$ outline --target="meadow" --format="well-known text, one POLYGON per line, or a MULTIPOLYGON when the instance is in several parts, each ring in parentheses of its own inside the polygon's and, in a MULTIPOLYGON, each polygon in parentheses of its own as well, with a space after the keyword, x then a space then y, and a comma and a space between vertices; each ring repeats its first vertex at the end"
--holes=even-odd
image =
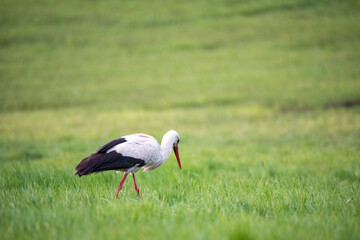
POLYGON ((0 0, 0 239, 360 239, 360 27, 360 1, 310 0, 282 1, 278 0, 242 1, 229 0, 189 1, 104 1, 0 0), (160 141, 164 133, 171 129, 178 131, 181 139, 179 149, 183 169, 179 170, 173 153, 163 166, 151 172, 140 172, 136 175, 141 197, 136 196, 130 177, 116 200, 115 194, 122 175, 111 171, 79 178, 74 176, 76 164, 107 142, 123 135, 140 132, 150 134, 160 141))

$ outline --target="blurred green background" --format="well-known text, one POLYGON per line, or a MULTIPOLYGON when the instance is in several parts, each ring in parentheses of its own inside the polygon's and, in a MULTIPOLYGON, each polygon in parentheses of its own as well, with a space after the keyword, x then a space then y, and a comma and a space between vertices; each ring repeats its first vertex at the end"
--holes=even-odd
POLYGON ((0 188, 0 237, 4 239, 210 239, 360 239, 360 158, 360 2, 354 0, 282 1, 278 0, 240 1, 231 0, 187 1, 100 1, 0 0, 0 188), (114 197, 121 175, 107 172, 78 179, 73 176, 76 164, 107 141, 136 132, 151 134, 159 140, 168 129, 176 129, 181 135, 180 154, 184 170, 178 170, 174 156, 162 167, 153 172, 136 174, 142 197, 138 199, 131 182, 127 180, 118 200, 114 197))

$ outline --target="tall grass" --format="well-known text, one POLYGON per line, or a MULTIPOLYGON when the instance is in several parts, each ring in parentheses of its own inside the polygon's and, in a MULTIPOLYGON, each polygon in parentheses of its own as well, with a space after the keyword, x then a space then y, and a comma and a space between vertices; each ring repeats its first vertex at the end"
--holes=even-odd
POLYGON ((268 239, 359 239, 360 195, 359 135, 360 131, 359 97, 360 81, 359 2, 355 1, 218 1, 12 1, 2 0, 0 5, 0 190, 0 235, 2 239, 268 239), (159 140, 168 129, 176 129, 181 135, 180 152, 183 168, 179 170, 174 157, 155 171, 136 174, 142 197, 138 197, 129 178, 116 200, 115 195, 121 175, 111 171, 80 178, 73 176, 75 164, 108 141, 129 133, 142 132, 150 134, 159 140))

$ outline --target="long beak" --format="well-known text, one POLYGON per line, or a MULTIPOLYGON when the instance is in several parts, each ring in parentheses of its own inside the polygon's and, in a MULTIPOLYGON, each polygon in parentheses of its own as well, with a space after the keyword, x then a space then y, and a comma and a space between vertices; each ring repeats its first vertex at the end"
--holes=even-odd
POLYGON ((178 146, 173 146, 173 149, 176 156, 179 167, 181 170, 181 164, 178 150, 178 146))

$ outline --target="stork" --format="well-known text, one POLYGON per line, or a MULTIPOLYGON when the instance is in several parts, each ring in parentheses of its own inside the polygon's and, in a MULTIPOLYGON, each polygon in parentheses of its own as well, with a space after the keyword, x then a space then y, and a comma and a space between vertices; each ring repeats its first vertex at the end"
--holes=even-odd
POLYGON ((88 175, 92 173, 113 170, 120 171, 125 173, 123 178, 119 184, 116 197, 118 197, 119 192, 122 188, 125 180, 129 173, 132 175, 136 192, 140 197, 139 189, 137 186, 134 174, 142 168, 146 171, 153 170, 163 164, 169 157, 173 148, 180 170, 181 168, 181 164, 178 150, 178 146, 180 138, 178 132, 171 130, 166 132, 162 139, 161 146, 154 137, 141 133, 124 136, 109 142, 97 150, 96 152, 85 158, 75 168, 76 172, 75 175, 79 176, 88 175))

